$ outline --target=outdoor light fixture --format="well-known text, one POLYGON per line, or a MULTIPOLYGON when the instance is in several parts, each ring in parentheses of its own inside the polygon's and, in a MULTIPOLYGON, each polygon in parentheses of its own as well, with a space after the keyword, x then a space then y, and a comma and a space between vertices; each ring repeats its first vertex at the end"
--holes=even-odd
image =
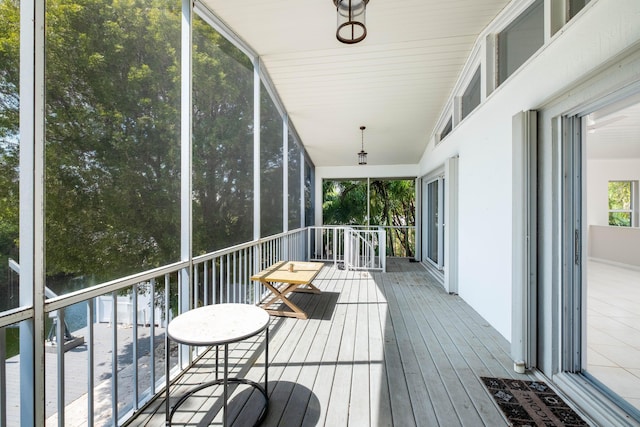
POLYGON ((370 0, 333 0, 337 10, 337 27, 336 36, 339 41, 346 44, 354 44, 363 40, 367 34, 367 30, 365 24, 365 20, 366 6, 370 0))
POLYGON ((367 163, 367 152, 364 151, 364 134, 365 126, 360 126, 360 128, 362 135, 362 141, 361 150, 358 154, 358 161, 359 165, 366 165, 367 163))

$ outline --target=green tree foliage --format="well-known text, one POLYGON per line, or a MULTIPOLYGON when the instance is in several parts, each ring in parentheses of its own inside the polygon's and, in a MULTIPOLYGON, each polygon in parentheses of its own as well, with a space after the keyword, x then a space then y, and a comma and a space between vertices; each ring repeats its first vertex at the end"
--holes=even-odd
POLYGON ((282 210, 283 202, 283 129, 282 119, 275 105, 268 94, 263 84, 261 90, 261 135, 260 146, 261 156, 260 160, 261 176, 261 236, 264 237, 283 232, 283 214, 282 210))
POLYGON ((393 227, 388 232, 387 255, 392 256, 413 256, 414 244, 414 232, 405 227, 415 225, 415 191, 414 182, 410 180, 371 180, 369 193, 370 203, 369 209, 370 218, 367 224, 367 181, 335 181, 325 180, 323 184, 323 220, 326 225, 364 225, 393 227))
POLYGON ((327 225, 367 225, 367 185, 366 181, 335 181, 325 180, 323 183, 323 222, 327 225))
POLYGON ((289 132, 288 139, 289 148, 288 157, 288 227, 290 231, 301 227, 301 216, 300 200, 303 195, 301 189, 301 182, 300 177, 302 172, 301 167, 300 156, 301 152, 294 140, 293 136, 289 132))
POLYGON ((18 259, 19 216, 19 186, 18 169, 19 157, 18 143, 19 121, 19 99, 18 95, 19 75, 19 9, 17 0, 0 0, 0 309, 7 308, 17 305, 17 301, 9 301, 10 295, 9 289, 11 274, 8 267, 8 258, 18 259))
MULTIPOLYGON (((610 181, 608 187, 608 207, 610 211, 621 210, 625 210, 629 211, 631 208, 631 197, 632 185, 631 181, 610 181)), ((630 212, 609 212, 609 225, 631 227, 631 216, 630 212)))
POLYGON ((102 280, 142 270, 177 259, 179 244, 179 65, 180 19, 178 5, 162 0, 55 0, 47 2, 46 51, 46 81, 46 266, 49 275, 70 275, 91 274, 102 280))
POLYGON ((193 72, 193 210, 193 247, 195 253, 203 253, 251 240, 253 235, 253 66, 248 58, 201 19, 197 17, 194 21, 193 72))
MULTIPOLYGON (((48 0, 46 12, 46 141, 45 178, 46 274, 51 278, 91 276, 100 282, 178 260, 180 245, 180 2, 167 0, 48 0)), ((201 253, 252 239, 253 165, 253 70, 250 60, 200 19, 194 19, 193 74, 193 212, 194 250, 201 253)), ((17 248, 18 226, 19 13, 17 0, 0 0, 0 234, 1 264, 6 267, 6 256, 17 248)))
POLYGON ((19 118, 18 86, 19 82, 19 8, 17 0, 0 0, 0 116, 0 144, 2 148, 1 153, 8 156, 16 155, 8 150, 16 145, 14 139, 18 132, 19 118))

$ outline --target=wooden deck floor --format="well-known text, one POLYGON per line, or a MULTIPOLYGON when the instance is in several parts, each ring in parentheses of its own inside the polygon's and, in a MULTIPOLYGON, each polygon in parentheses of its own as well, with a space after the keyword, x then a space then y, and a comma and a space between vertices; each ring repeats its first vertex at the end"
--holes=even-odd
MULTIPOLYGON (((321 295, 305 294, 296 295, 295 300, 311 317, 307 320, 273 317, 270 327, 268 386, 270 398, 268 414, 262 426, 496 426, 507 425, 501 413, 481 383, 479 376, 526 378, 513 373, 507 341, 457 296, 449 295, 419 265, 403 259, 397 259, 388 265, 388 273, 348 272, 327 265, 314 283, 323 291, 321 295)), ((174 416, 174 425, 220 425, 220 386, 201 391, 186 401, 174 416)), ((230 355, 234 375, 264 382, 264 335, 235 346, 230 355)), ((252 425, 260 405, 260 395, 245 385, 235 389, 229 408, 230 419, 238 426, 252 425)), ((212 378, 215 365, 215 351, 210 351, 172 387, 172 399, 187 387, 212 378)), ((163 426, 165 422, 164 399, 159 398, 138 414, 129 425, 163 426)))

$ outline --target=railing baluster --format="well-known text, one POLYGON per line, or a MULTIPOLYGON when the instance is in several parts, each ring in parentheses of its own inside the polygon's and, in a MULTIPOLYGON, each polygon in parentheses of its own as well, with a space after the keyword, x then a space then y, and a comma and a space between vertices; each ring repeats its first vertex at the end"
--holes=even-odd
POLYGON ((248 284, 249 280, 247 264, 248 256, 248 252, 246 248, 244 248, 241 253, 242 253, 241 269, 240 271, 242 283, 242 287, 241 298, 243 303, 248 303, 247 293, 248 291, 248 284))
POLYGON ((87 360, 87 370, 88 374, 87 383, 87 409, 88 413, 87 422, 88 426, 91 427, 94 425, 94 349, 94 303, 95 299, 92 298, 87 301, 87 353, 88 351, 87 360))
POLYGON ((282 248, 283 247, 283 243, 282 238, 281 238, 274 240, 275 247, 275 251, 276 255, 275 254, 275 259, 279 260, 283 259, 283 255, 284 255, 282 248))
POLYGON ((155 362, 155 324, 156 320, 155 315, 155 290, 156 278, 150 280, 150 300, 149 304, 150 314, 150 381, 150 390, 151 396, 155 395, 156 391, 155 362))
POLYGON ((111 385, 112 405, 112 425, 117 427, 118 412, 117 403, 118 403, 117 380, 117 355, 118 351, 117 344, 117 293, 115 290, 112 294, 112 318, 111 316, 112 324, 112 368, 111 377, 112 381, 111 385))
POLYGON ((334 267, 337 263, 338 259, 338 255, 339 235, 339 230, 340 229, 337 228, 333 229, 333 250, 332 248, 333 253, 333 257, 334 267))
POLYGON ((241 297, 243 302, 247 304, 247 289, 248 283, 247 285, 248 280, 247 269, 247 249, 245 248, 243 249, 242 250, 242 259, 241 263, 242 271, 242 288, 241 297))
POLYGON ((0 327, 0 426, 7 426, 7 405, 6 382, 6 331, 5 327, 0 327))
POLYGON ((194 299, 193 308, 196 308, 200 305, 198 304, 199 298, 199 270, 198 266, 194 266, 193 271, 193 281, 192 279, 193 287, 193 291, 194 299))
POLYGON ((276 253, 276 247, 275 249, 276 243, 276 241, 274 240, 270 240, 270 245, 269 243, 270 249, 270 259, 269 263, 270 265, 278 261, 276 253))
POLYGON ((230 272, 230 258, 229 260, 230 255, 228 253, 226 256, 226 276, 225 280, 226 284, 226 295, 225 302, 227 303, 231 302, 230 299, 230 294, 231 296, 230 289, 230 277, 231 279, 230 272))
POLYGON ((57 363, 58 381, 57 405, 58 415, 58 426, 63 427, 65 424, 65 364, 64 355, 65 339, 64 316, 64 309, 60 309, 57 311, 56 322, 57 320, 56 329, 57 363))
POLYGON ((132 321, 133 325, 132 330, 133 339, 132 346, 133 358, 132 362, 133 372, 132 378, 133 394, 133 406, 134 410, 138 410, 138 402, 139 398, 138 394, 138 297, 137 299, 138 291, 138 285, 134 284, 132 287, 132 306, 133 304, 132 321))
POLYGON ((219 276, 218 278, 219 282, 219 286, 218 284, 220 294, 219 297, 219 302, 221 303, 225 302, 223 298, 224 280, 224 276, 223 272, 224 266, 224 256, 220 256, 222 257, 219 257, 219 276))
POLYGON ((215 259, 212 259, 212 265, 211 269, 212 273, 212 289, 213 299, 212 303, 215 304, 218 302, 217 294, 218 284, 218 277, 216 273, 215 264, 215 262, 217 258, 213 258, 215 259))
POLYGON ((205 306, 210 304, 209 295, 209 279, 208 270, 207 265, 208 267, 208 263, 206 260, 203 264, 204 286, 204 302, 205 306))
POLYGON ((165 407, 165 413, 168 414, 170 409, 169 406, 170 369, 170 351, 169 340, 167 334, 167 330, 170 320, 170 279, 169 274, 165 274, 165 278, 164 301, 165 299, 164 309, 165 315, 164 327, 165 359, 165 378, 164 383, 166 392, 165 407))
POLYGON ((233 291, 234 301, 232 302, 236 303, 240 301, 238 301, 237 290, 238 286, 237 275, 237 252, 233 252, 233 291))

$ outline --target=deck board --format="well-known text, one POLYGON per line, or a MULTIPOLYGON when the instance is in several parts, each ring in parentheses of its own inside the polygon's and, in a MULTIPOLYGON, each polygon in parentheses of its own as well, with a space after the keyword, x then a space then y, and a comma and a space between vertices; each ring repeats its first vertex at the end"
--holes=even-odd
MULTIPOLYGON (((425 392, 427 396, 424 410, 429 409, 428 417, 424 421, 424 425, 457 425, 459 421, 449 395, 444 392, 445 388, 442 377, 439 373, 437 365, 432 352, 436 350, 435 345, 437 341, 427 320, 422 316, 416 316, 410 308, 410 304, 415 304, 418 300, 409 301, 405 299, 402 308, 406 316, 404 323, 405 331, 399 332, 410 337, 414 353, 419 362, 417 376, 420 375, 425 385, 425 392)), ((404 293, 397 282, 396 286, 399 296, 404 293)), ((420 397, 412 396, 418 406, 420 397)), ((419 417, 418 422, 423 423, 419 417)), ((407 286, 412 286, 409 281, 407 286)))
MULTIPOLYGON (((507 341, 456 295, 449 295, 416 263, 391 259, 386 273, 353 272, 326 265, 314 283, 323 291, 320 295, 308 294, 293 295, 293 300, 309 314, 308 320, 273 317, 270 326, 269 382, 270 408, 263 426, 454 426, 507 425, 501 413, 481 383, 479 377, 489 375, 524 379, 529 377, 513 373, 507 341)), ((233 372, 257 381, 264 381, 264 348, 261 337, 232 347, 233 372)), ((220 388, 206 392, 184 406, 194 412, 181 409, 179 425, 201 425, 208 421, 220 422, 221 416, 215 413, 220 405, 220 388)), ((259 394, 243 387, 234 389, 229 415, 235 426, 250 425, 257 416, 259 394)), ((130 425, 164 426, 164 405, 162 396, 135 416, 130 425)), ((210 351, 177 382, 192 384, 211 375, 213 358, 210 351)))
POLYGON ((369 395, 370 385, 370 380, 369 375, 371 364, 371 360, 369 356, 369 283, 368 278, 361 277, 358 286, 358 292, 357 301, 363 301, 364 303, 356 305, 356 314, 355 335, 353 359, 354 363, 352 375, 352 381, 351 394, 362 397, 361 399, 355 400, 349 409, 349 416, 348 420, 350 425, 371 425, 370 416, 370 400, 365 397, 369 395))

